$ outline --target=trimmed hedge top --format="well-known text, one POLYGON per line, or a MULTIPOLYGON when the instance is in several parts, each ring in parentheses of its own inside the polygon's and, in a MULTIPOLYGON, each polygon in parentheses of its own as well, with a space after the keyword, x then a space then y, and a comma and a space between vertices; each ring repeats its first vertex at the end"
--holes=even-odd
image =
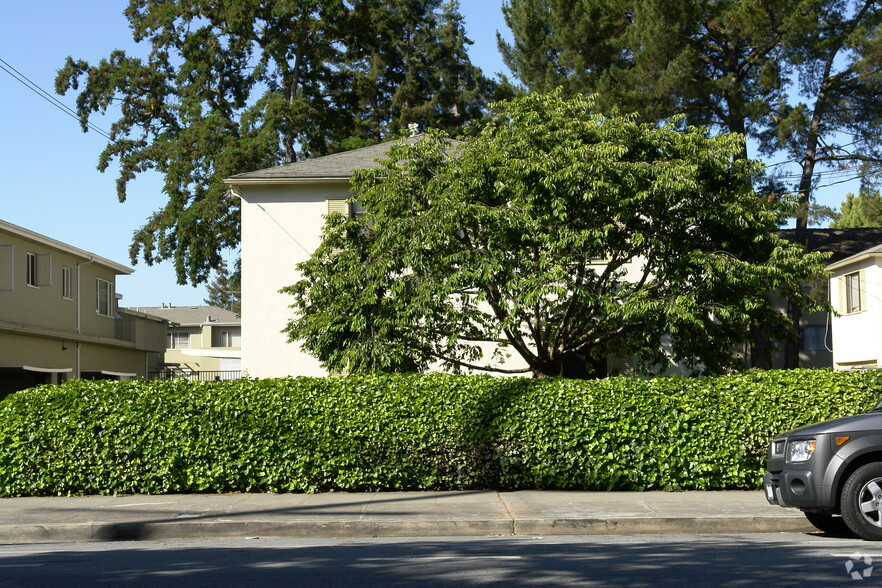
POLYGON ((756 488, 761 481, 767 444, 772 436, 808 423, 869 410, 882 392, 882 371, 797 370, 760 372, 714 378, 614 378, 602 380, 516 379, 438 374, 249 380, 203 383, 183 381, 73 382, 15 393, 0 403, 0 496, 75 494, 367 490, 514 489, 649 490, 756 488))

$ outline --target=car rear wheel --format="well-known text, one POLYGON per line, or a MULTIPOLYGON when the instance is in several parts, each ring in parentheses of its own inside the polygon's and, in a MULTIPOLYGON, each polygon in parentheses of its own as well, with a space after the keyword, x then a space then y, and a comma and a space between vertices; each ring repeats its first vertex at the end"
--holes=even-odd
POLYGON ((847 526, 859 537, 869 540, 882 540, 882 463, 869 463, 859 468, 848 478, 843 489, 841 500, 841 508, 842 516, 847 526))
POLYGON ((840 537, 845 537, 854 536, 854 534, 845 523, 843 517, 831 514, 814 512, 803 512, 807 519, 815 528, 829 535, 840 537))

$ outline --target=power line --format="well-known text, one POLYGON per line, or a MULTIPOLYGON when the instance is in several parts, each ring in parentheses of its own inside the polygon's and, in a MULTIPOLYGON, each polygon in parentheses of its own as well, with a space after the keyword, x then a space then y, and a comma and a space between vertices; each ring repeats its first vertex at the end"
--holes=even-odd
MULTIPOLYGON (((0 57, 0 68, 26 87, 46 101, 66 114, 79 121, 80 119, 76 112, 47 92, 0 57)), ((111 141, 110 134, 92 123, 87 121, 86 126, 111 141)))

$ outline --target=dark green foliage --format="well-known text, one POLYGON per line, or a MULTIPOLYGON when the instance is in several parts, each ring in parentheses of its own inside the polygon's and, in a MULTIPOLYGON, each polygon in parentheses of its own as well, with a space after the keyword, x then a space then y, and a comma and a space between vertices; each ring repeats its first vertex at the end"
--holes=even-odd
POLYGON ((375 143, 388 135, 395 136, 410 123, 452 130, 483 114, 486 99, 495 92, 495 85, 470 63, 458 3, 439 0, 207 0, 200 2, 177 0, 130 0, 124 13, 144 56, 116 50, 96 64, 68 57, 56 78, 57 93, 77 92, 77 110, 84 132, 91 116, 120 109, 107 145, 99 158, 98 170, 105 171, 115 159, 119 163, 118 200, 126 200, 126 186, 142 172, 153 170, 164 176, 163 192, 168 201, 134 234, 130 252, 133 262, 141 256, 146 263, 174 259, 178 282, 201 283, 222 263, 222 250, 236 248, 240 239, 238 203, 222 180, 230 175, 375 143))
POLYGON ((0 404, 0 496, 26 495, 259 491, 393 490, 472 489, 477 488, 619 490, 756 488, 760 481, 766 444, 772 436, 800 425, 870 409, 882 389, 882 371, 848 372, 806 371, 764 372, 704 379, 670 378, 644 379, 618 378, 596 381, 511 379, 433 374, 310 379, 246 380, 217 383, 75 381, 59 387, 46 386, 12 395, 0 404))
POLYGON ((381 167, 354 174, 354 198, 367 210, 362 217, 328 219, 319 248, 299 267, 301 281, 282 290, 293 295, 294 314, 286 333, 332 372, 347 373, 425 369, 437 361, 451 367, 503 372, 510 370, 548 376, 590 377, 586 364, 613 356, 638 356, 648 370, 664 371, 673 360, 705 374, 743 368, 745 363, 730 350, 745 343, 755 322, 766 336, 779 336, 788 323, 766 294, 792 296, 804 309, 824 309, 802 293, 803 282, 824 272, 823 258, 774 235, 777 217, 751 189, 753 164, 736 158, 743 148, 742 136, 709 134, 706 129, 639 123, 627 117, 591 115, 595 100, 580 95, 564 100, 558 91, 497 104, 495 114, 478 136, 457 145, 433 131, 417 142, 393 146, 381 167), (506 353, 519 359, 519 365, 503 364, 506 353), (661 352, 664 340, 672 342, 670 353, 661 352))
POLYGON ((784 81, 780 67, 781 48, 786 38, 806 28, 804 13, 810 1, 748 0, 740 2, 711 2, 692 0, 512 0, 503 7, 506 22, 513 32, 513 43, 498 41, 503 58, 516 77, 531 91, 547 91, 560 85, 569 93, 597 93, 600 97, 598 105, 604 111, 614 108, 637 113, 649 122, 683 112, 689 125, 718 125, 723 131, 744 133, 767 118, 773 105, 781 98, 784 81))

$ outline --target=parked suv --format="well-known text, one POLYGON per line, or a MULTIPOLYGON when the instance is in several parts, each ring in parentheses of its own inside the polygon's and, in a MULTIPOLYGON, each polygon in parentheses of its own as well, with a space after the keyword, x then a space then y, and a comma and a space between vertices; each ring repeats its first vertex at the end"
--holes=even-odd
POLYGON ((764 485, 766 497, 771 504, 799 508, 816 528, 829 533, 840 534, 848 530, 867 540, 882 540, 882 399, 870 413, 841 418, 806 426, 774 438, 770 443, 764 485))

